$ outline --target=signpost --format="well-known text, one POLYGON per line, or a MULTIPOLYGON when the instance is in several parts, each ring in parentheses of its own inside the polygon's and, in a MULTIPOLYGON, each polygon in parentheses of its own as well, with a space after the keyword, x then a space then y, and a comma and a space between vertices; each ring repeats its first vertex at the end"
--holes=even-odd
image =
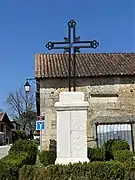
POLYGON ((45 128, 45 120, 37 120, 36 123, 36 130, 39 130, 40 132, 40 153, 42 150, 42 130, 46 129, 45 128))

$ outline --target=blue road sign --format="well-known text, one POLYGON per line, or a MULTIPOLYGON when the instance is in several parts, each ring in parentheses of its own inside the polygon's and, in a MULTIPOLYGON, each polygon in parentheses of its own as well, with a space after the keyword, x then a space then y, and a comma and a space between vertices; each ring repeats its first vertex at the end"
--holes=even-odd
POLYGON ((40 130, 40 131, 45 129, 45 121, 41 120, 37 120, 39 121, 36 121, 36 130, 40 130))

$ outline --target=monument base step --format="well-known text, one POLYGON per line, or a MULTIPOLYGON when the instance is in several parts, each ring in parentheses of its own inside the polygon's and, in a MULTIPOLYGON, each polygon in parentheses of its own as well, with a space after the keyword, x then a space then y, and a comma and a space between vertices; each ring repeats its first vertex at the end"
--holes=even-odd
POLYGON ((55 164, 66 164, 73 163, 77 163, 82 162, 80 163, 89 162, 89 159, 87 158, 57 158, 55 162, 55 164))

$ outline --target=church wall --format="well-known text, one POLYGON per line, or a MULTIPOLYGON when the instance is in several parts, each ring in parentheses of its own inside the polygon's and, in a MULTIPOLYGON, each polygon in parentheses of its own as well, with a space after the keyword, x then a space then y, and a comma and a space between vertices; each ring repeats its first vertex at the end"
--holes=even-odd
MULTIPOLYGON (((77 78, 77 91, 81 91, 85 93, 85 98, 89 103, 88 113, 87 128, 88 146, 96 146, 96 140, 95 142, 96 134, 96 129, 95 122, 102 122, 129 121, 130 117, 134 117, 135 111, 135 87, 134 83, 135 79, 134 77, 94 77, 96 78, 90 77, 92 78, 77 78), (108 118, 102 118, 106 116, 108 118)), ((56 140, 56 114, 54 104, 58 101, 59 93, 63 91, 68 91, 68 80, 64 79, 41 79, 40 82, 40 109, 41 115, 45 115, 46 124, 46 128, 43 134, 44 134, 43 139, 43 143, 44 149, 48 149, 50 140, 56 140)), ((135 132, 135 128, 133 124, 134 133, 135 132)))

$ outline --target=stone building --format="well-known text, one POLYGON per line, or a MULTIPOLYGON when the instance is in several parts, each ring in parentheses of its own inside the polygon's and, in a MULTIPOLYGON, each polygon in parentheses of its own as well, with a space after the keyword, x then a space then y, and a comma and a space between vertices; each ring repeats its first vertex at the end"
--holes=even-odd
MULTIPOLYGON (((110 139, 115 138, 126 139, 129 143, 134 152, 135 136, 135 87, 134 83, 135 81, 135 53, 85 53, 83 54, 78 54, 76 57, 76 77, 77 91, 81 91, 85 93, 85 98, 89 103, 87 125, 87 130, 88 146, 100 146, 106 141, 110 139)), ((38 114, 45 115, 46 124, 46 128, 43 134, 43 145, 44 149, 49 149, 50 140, 56 140, 56 114, 54 106, 54 103, 58 101, 59 93, 63 91, 68 91, 68 54, 39 54, 41 53, 35 55, 35 77, 37 81, 37 91, 41 91, 37 95, 37 108, 38 114)))

